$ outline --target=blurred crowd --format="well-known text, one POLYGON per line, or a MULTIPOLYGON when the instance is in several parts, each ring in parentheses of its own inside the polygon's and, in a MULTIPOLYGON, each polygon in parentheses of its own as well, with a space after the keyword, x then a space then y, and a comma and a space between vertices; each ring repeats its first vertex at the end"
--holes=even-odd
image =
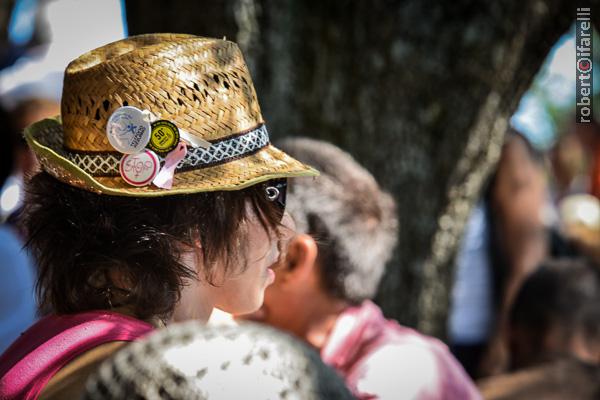
POLYGON ((549 153, 541 153, 534 148, 523 134, 511 129, 507 134, 499 162, 482 191, 481 199, 471 214, 456 261, 457 268, 449 320, 449 342, 455 354, 473 378, 479 379, 485 396, 491 398, 580 398, 594 398, 599 358, 600 306, 598 259, 600 224, 600 204, 597 191, 598 135, 597 124, 579 125, 573 123, 559 137, 549 153), (576 377, 586 382, 574 385, 564 383, 576 377), (581 388, 582 394, 564 392, 564 385, 573 390, 581 388))
MULTIPOLYGON (((115 357, 91 361, 85 373, 60 370, 43 396, 56 399, 66 394, 83 393, 85 398, 229 398, 251 393, 253 398, 380 398, 465 399, 482 397, 492 399, 593 399, 600 391, 600 124, 573 124, 562 129, 550 151, 537 151, 523 133, 508 129, 499 161, 474 204, 457 253, 446 344, 386 319, 372 300, 396 245, 398 224, 393 198, 378 186, 377 180, 348 154, 330 143, 307 139, 287 139, 275 144, 288 154, 322 172, 318 179, 300 178, 289 183, 286 206, 296 233, 283 244, 273 283, 266 289, 263 305, 251 314, 216 321, 220 312, 216 310, 209 325, 193 322, 172 325, 116 353, 115 357)), ((127 31, 120 0, 100 8, 95 1, 85 1, 99 12, 86 12, 76 25, 85 24, 89 37, 79 36, 56 17, 74 6, 70 0, 49 2, 17 1, 0 57, 0 120, 2 129, 0 201, 0 355, 35 322, 56 310, 38 306, 35 291, 37 272, 35 259, 23 248, 29 235, 21 219, 28 179, 41 169, 21 133, 32 123, 61 113, 62 72, 70 60, 90 49, 126 37, 127 31), (41 26, 28 33, 18 26, 41 26)), ((8 371, 0 364, 0 375, 8 371)))

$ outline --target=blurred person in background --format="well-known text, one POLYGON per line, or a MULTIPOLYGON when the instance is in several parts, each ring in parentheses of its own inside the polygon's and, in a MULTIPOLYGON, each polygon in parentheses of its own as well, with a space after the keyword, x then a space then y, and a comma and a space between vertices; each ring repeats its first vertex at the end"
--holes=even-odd
POLYGON ((600 199, 600 125, 595 119, 590 123, 576 123, 574 120, 569 127, 569 130, 562 137, 571 138, 578 142, 580 150, 570 155, 574 159, 571 163, 579 167, 573 174, 572 182, 570 191, 563 194, 588 193, 600 199), (578 182, 580 181, 579 187, 573 184, 578 182), (579 165, 575 164, 575 160, 579 160, 579 165))
POLYGON ((18 217, 24 197, 23 190, 23 178, 34 172, 36 167, 35 159, 22 138, 22 130, 33 122, 59 114, 63 72, 69 61, 88 50, 109 42, 124 38, 127 34, 127 26, 124 15, 124 5, 122 0, 108 0, 100 2, 93 0, 16 0, 10 12, 10 20, 6 27, 7 41, 2 64, 5 68, 0 73, 0 103, 10 112, 12 123, 11 133, 19 137, 13 142, 17 153, 15 168, 4 186, 0 186, 0 219, 18 227, 18 217))
POLYGON ((486 400, 529 400, 533 399, 554 400, 596 400, 600 398, 600 367, 584 363, 576 359, 561 359, 555 361, 509 373, 498 375, 484 379, 478 382, 478 386, 486 400))
POLYGON ((361 399, 477 399, 479 395, 470 379, 443 343, 384 318, 381 309, 371 301, 394 249, 398 228, 394 202, 391 196, 380 189, 375 179, 348 154, 331 144, 322 141, 293 138, 277 143, 295 157, 318 168, 322 174, 317 180, 299 179, 291 182, 288 195, 288 208, 300 233, 290 241, 283 260, 277 268, 275 283, 267 289, 263 308, 248 317, 292 333, 317 349, 325 362, 337 370, 357 397, 361 399))
POLYGON ((467 222, 464 234, 456 258, 456 268, 454 282, 451 294, 451 303, 448 320, 448 338, 451 350, 472 378, 479 377, 479 366, 483 355, 493 332, 495 315, 492 262, 490 255, 489 211, 486 203, 480 200, 475 206, 467 222))
POLYGON ((262 303, 265 288, 275 279, 270 267, 279 258, 279 243, 290 231, 284 213, 286 178, 319 174, 271 145, 250 76, 239 47, 230 41, 177 34, 152 34, 131 37, 87 52, 70 63, 65 72, 60 119, 45 119, 25 129, 25 136, 43 170, 28 180, 24 216, 28 248, 35 257, 39 272, 37 284, 40 306, 52 312, 23 333, 0 357, 0 399, 80 398, 86 378, 119 348, 168 323, 193 319, 206 322, 215 306, 230 313, 248 313, 256 310, 262 303), (171 146, 162 159, 146 146, 162 144, 166 135, 171 146), (153 136, 149 115, 160 116, 159 122, 153 136), (162 98, 162 93, 170 93, 169 99, 162 98))
POLYGON ((63 83, 62 77, 67 64, 85 51, 127 37, 127 27, 123 0, 105 0, 100 2, 95 0, 17 0, 12 10, 10 22, 8 28, 9 44, 15 47, 26 46, 26 51, 14 63, 0 72, 0 92, 2 103, 7 109, 12 110, 21 102, 28 99, 41 99, 60 101, 63 83))
POLYGON ((565 259, 545 261, 523 284, 512 307, 509 326, 510 372, 481 381, 479 385, 487 399, 528 399, 532 398, 555 399, 598 399, 600 394, 600 272, 597 266, 582 259, 565 259))
POLYGON ((511 370, 524 368, 565 356, 574 357, 586 363, 600 365, 600 269, 582 259, 565 259, 549 260, 543 263, 538 270, 525 281, 516 298, 510 314, 509 334, 511 370))
POLYGON ((17 105, 9 114, 10 122, 7 134, 11 135, 13 145, 15 160, 14 166, 10 176, 1 188, 0 195, 0 218, 19 229, 18 218, 24 200, 23 186, 24 180, 37 172, 39 167, 32 151, 28 147, 22 134, 24 129, 28 126, 42 119, 56 116, 60 114, 60 105, 58 102, 41 98, 33 98, 21 101, 17 105))
POLYGON ((476 378, 502 372, 508 365, 508 352, 506 347, 507 317, 515 295, 521 284, 546 256, 549 250, 547 211, 549 201, 543 162, 541 157, 523 135, 511 128, 507 134, 497 166, 483 191, 482 199, 475 207, 469 219, 457 258, 456 275, 452 293, 449 321, 449 339, 454 353, 472 377, 476 378))
POLYGON ((553 176, 553 193, 555 202, 559 203, 563 198, 570 195, 588 193, 600 199, 600 124, 595 120, 589 123, 576 123, 575 118, 561 134, 550 152, 550 157, 553 176))
POLYGON ((101 365, 98 371, 89 379, 84 400, 115 400, 168 398, 174 400, 203 399, 223 400, 228 399, 350 400, 354 398, 334 371, 323 363, 316 352, 292 337, 270 328, 256 324, 244 323, 239 326, 205 326, 195 321, 170 326, 120 351, 110 360, 101 365))
POLYGON ((577 124, 573 117, 573 121, 565 131, 560 134, 556 142, 549 152, 549 159, 552 173, 551 188, 554 202, 558 203, 566 196, 574 194, 589 193, 592 186, 592 169, 594 165, 594 150, 596 146, 595 132, 598 128, 596 122, 589 124, 577 124))
MULTIPOLYGON (((0 227, 0 354, 26 329, 36 320, 36 313, 37 309, 34 292, 35 280, 35 274, 33 265, 29 256, 23 249, 23 245, 16 232, 12 226, 2 223, 0 227)), ((15 138, 5 132, 4 145, 0 147, 0 188, 14 169, 14 156, 12 143, 15 138)), ((8 113, 0 109, 0 125, 6 127, 10 126, 10 117, 8 113)))

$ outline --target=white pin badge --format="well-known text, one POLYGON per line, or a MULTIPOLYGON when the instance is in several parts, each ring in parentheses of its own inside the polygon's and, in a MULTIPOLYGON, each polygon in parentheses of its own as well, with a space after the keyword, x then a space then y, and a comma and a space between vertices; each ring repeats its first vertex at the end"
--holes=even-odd
POLYGON ((160 169, 160 161, 157 155, 150 150, 144 150, 143 152, 132 154, 127 154, 123 156, 120 162, 119 169, 121 177, 129 184, 135 186, 145 186, 151 183, 158 173, 160 169))
POLYGON ((147 145, 150 139, 151 129, 150 122, 147 117, 140 109, 130 106, 123 106, 114 111, 108 121, 106 129, 108 139, 112 146, 121 153, 132 154, 142 152, 147 145))

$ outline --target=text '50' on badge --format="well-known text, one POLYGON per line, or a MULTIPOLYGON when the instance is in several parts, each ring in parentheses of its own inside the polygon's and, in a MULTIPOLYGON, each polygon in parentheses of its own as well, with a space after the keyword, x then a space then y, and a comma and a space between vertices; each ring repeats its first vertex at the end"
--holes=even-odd
POLYGON ((168 153, 177 147, 180 139, 179 131, 176 125, 169 121, 165 120, 159 120, 151 123, 151 133, 148 147, 159 154, 164 154, 168 153))
POLYGON ((148 144, 150 137, 150 123, 142 111, 137 108, 129 106, 125 106, 119 108, 113 112, 108 121, 106 129, 108 139, 112 146, 121 153, 130 154, 141 152, 148 144))
POLYGON ((158 156, 153 152, 149 150, 144 150, 143 152, 132 154, 127 154, 123 156, 120 162, 119 169, 121 177, 129 184, 135 186, 144 186, 150 184, 159 172, 160 166, 160 162, 158 156))

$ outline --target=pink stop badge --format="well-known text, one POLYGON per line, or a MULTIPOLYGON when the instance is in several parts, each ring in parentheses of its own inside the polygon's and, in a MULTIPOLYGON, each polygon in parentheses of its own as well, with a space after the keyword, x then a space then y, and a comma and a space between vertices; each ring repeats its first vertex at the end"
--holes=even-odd
POLYGON ((160 168, 160 161, 157 155, 152 150, 144 150, 143 152, 132 154, 127 154, 122 157, 120 162, 119 169, 121 177, 129 184, 135 186, 145 186, 151 183, 158 173, 160 168))

